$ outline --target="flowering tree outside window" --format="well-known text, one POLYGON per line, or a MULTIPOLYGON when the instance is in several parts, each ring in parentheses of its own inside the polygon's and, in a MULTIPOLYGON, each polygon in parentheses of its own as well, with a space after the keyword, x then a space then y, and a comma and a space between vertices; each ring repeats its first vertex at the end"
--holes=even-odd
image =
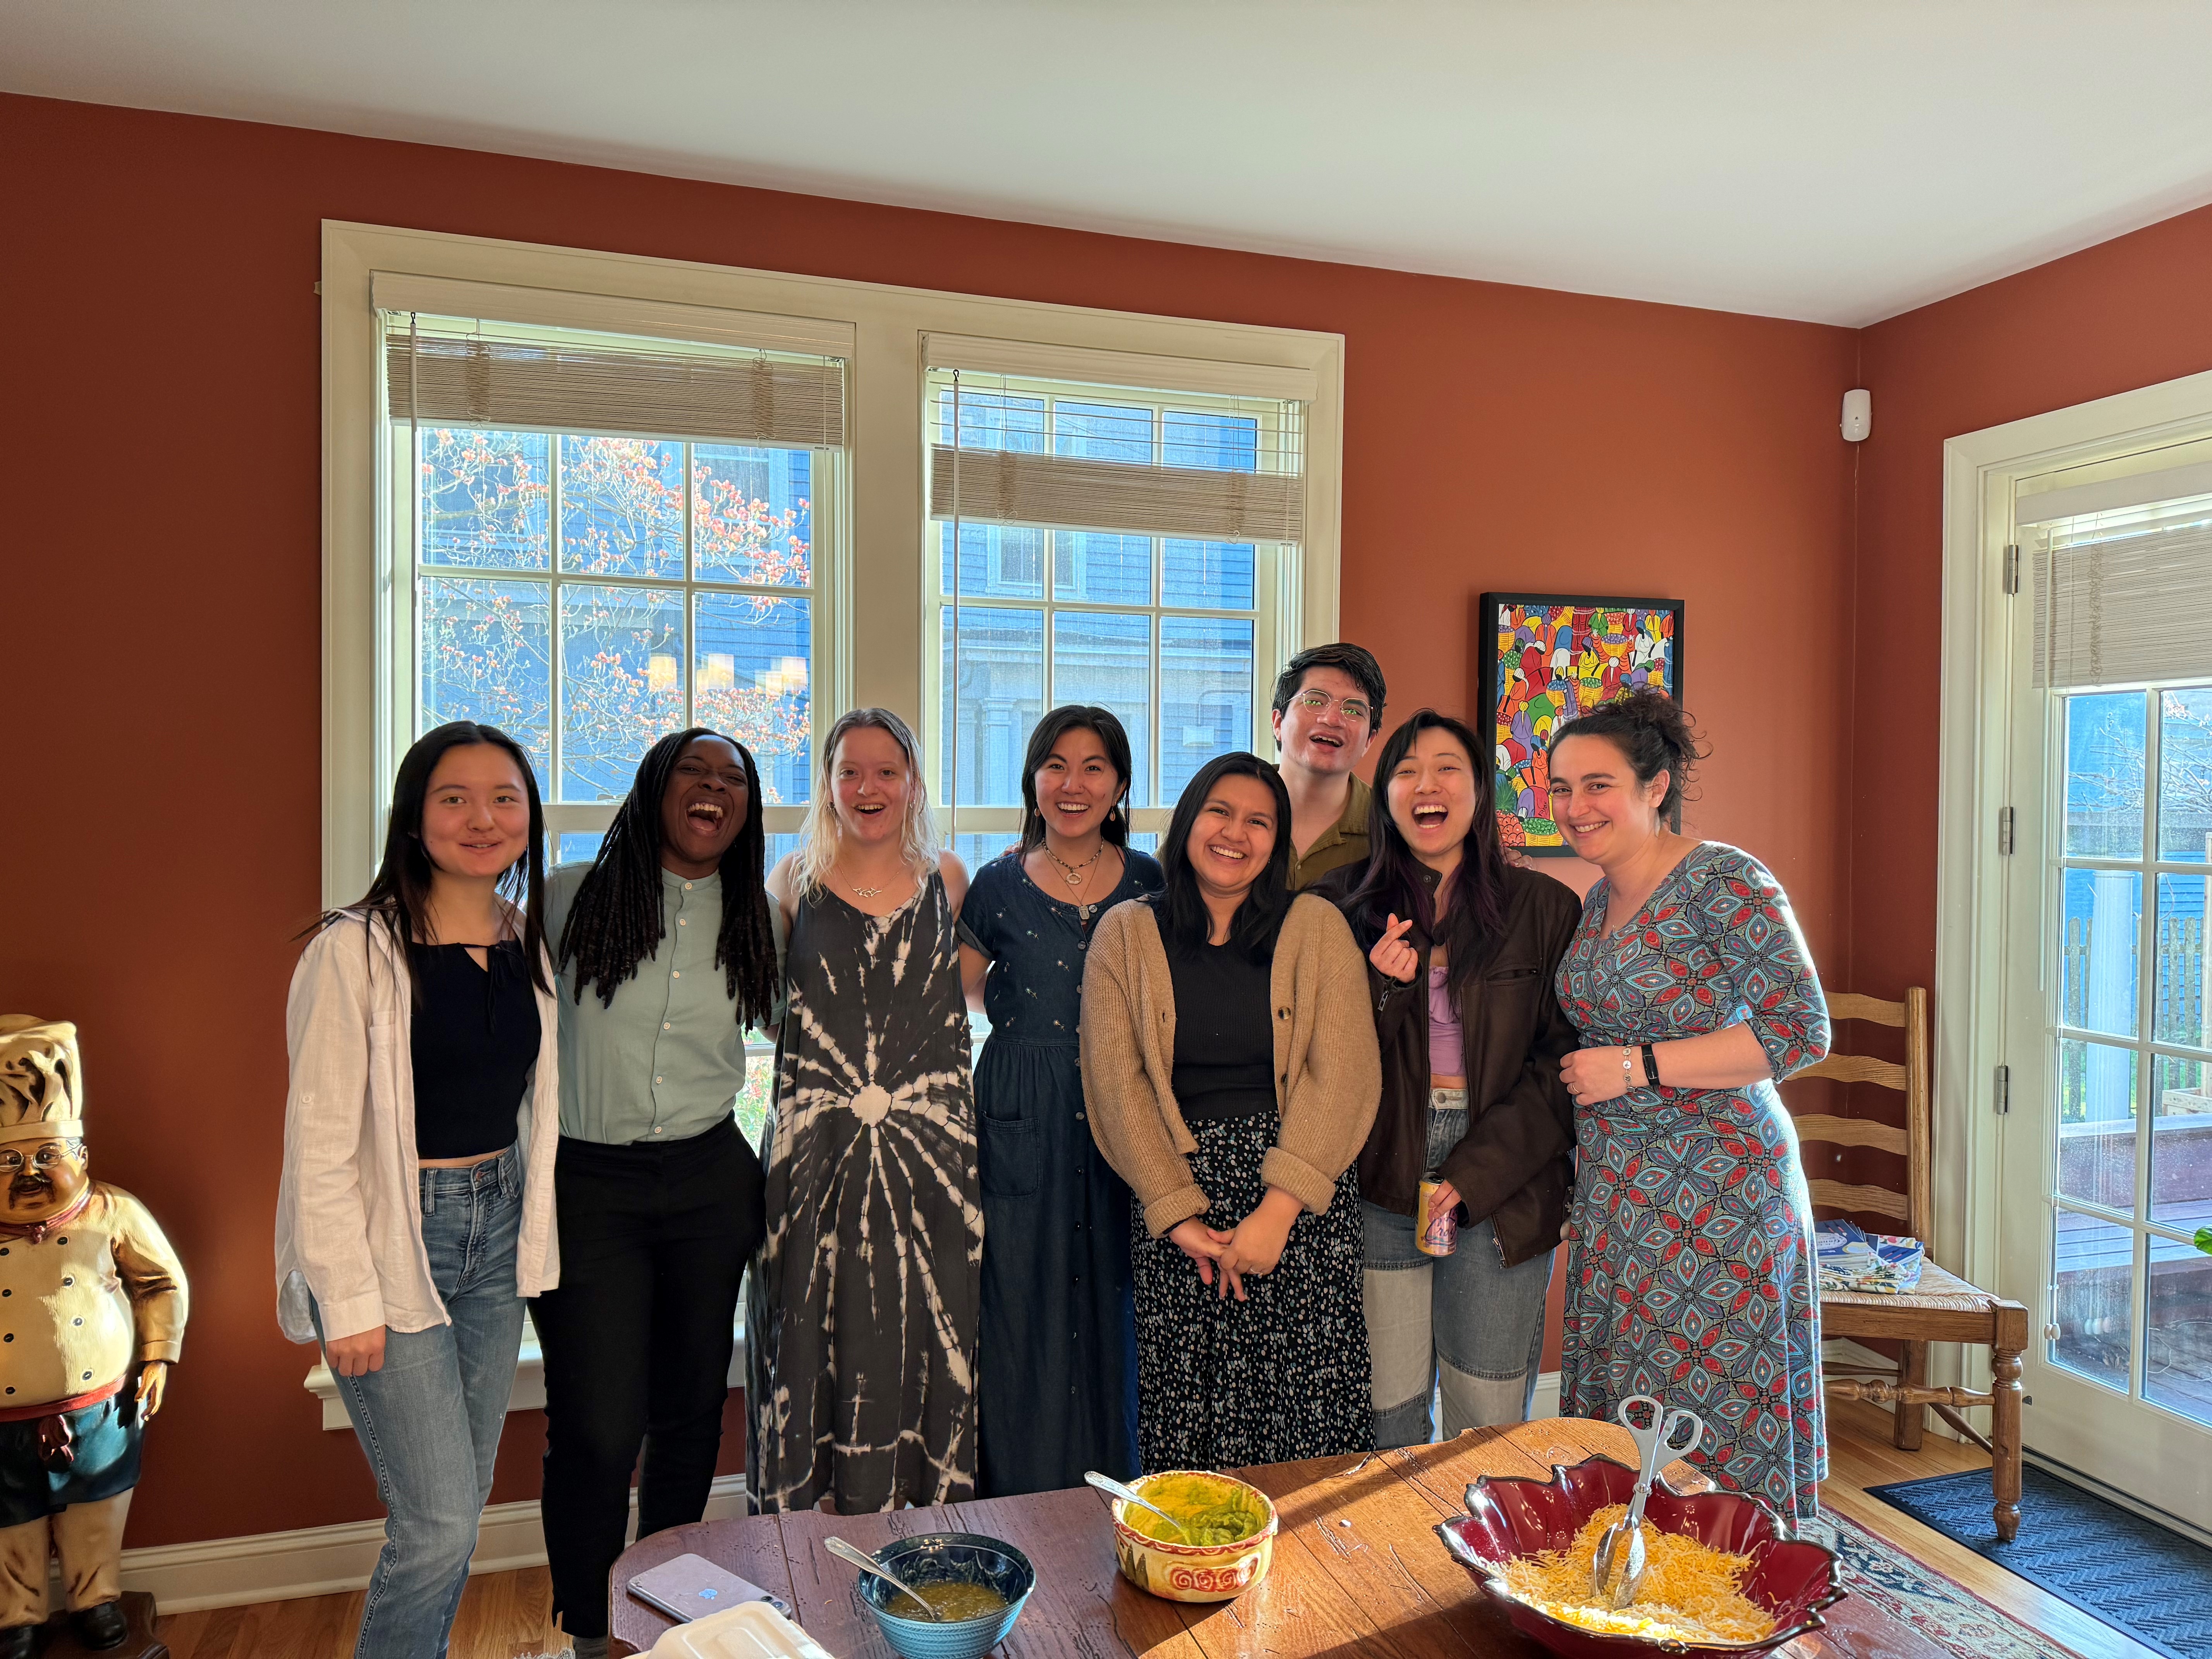
POLYGON ((811 452, 660 440, 432 427, 419 433, 416 468, 418 731, 464 717, 504 728, 530 753, 549 801, 611 800, 625 792, 642 751, 667 731, 694 723, 730 732, 755 753, 767 805, 804 803, 810 778, 812 592, 811 452))

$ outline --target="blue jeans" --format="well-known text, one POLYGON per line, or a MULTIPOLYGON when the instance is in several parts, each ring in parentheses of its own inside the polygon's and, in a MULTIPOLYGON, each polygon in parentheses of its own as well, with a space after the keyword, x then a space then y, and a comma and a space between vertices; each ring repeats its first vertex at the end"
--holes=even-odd
POLYGON ((465 1583, 517 1365, 526 1306, 516 1292, 516 1250, 522 1176, 519 1152, 514 1148, 468 1168, 419 1170, 423 1238, 434 1279, 453 1322, 418 1332, 387 1331, 383 1366, 357 1377, 338 1377, 339 1389, 387 1510, 386 1538, 367 1592, 356 1649, 356 1659, 441 1659, 465 1583))
MULTIPOLYGON (((1419 1252, 1415 1218, 1363 1203, 1364 1297, 1371 1357, 1371 1400, 1377 1449, 1424 1443, 1432 1438, 1431 1396, 1441 1399, 1443 1437, 1452 1437, 1466 1429, 1524 1421, 1530 1409, 1540 1359, 1546 1300, 1552 1260, 1549 1251, 1508 1269, 1489 1219, 1461 1230, 1455 1255, 1439 1259, 1419 1252)), ((1433 1170, 1465 1134, 1468 1118, 1461 1091, 1431 1090, 1427 1166, 1433 1170)))

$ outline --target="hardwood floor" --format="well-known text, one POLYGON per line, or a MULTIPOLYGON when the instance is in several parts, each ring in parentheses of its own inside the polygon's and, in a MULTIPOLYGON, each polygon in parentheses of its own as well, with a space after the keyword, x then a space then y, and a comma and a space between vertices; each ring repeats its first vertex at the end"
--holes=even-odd
MULTIPOLYGON (((1929 1433, 1920 1453, 1904 1453, 1889 1445, 1889 1413, 1868 1403, 1838 1401, 1831 1404, 1831 1477, 1822 1493, 1824 1504, 1897 1544, 1967 1589, 2087 1659, 2158 1659, 2158 1656, 1865 1493, 1866 1487, 1988 1465, 1979 1450, 1929 1433)), ((161 1620, 161 1633, 176 1659, 348 1659, 362 1596, 356 1593, 187 1613, 161 1620)), ((543 1568, 476 1577, 465 1595, 450 1647, 451 1659, 511 1659, 567 1650, 568 1639, 551 1626, 549 1577, 543 1568)))

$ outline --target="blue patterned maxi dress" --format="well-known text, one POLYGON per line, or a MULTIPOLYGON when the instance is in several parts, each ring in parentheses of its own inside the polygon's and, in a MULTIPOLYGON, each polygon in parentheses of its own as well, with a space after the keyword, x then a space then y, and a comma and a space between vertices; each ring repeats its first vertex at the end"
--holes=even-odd
MULTIPOLYGON (((1811 1209, 1791 1121, 1770 1080, 1735 1090, 1642 1089, 1577 1112, 1578 1170, 1571 1212, 1560 1386, 1564 1413, 1611 1419, 1621 1398, 1641 1392, 1698 1412, 1709 1425, 1697 1462, 1720 1484, 1758 1496, 1787 1519, 1809 1520, 1826 1463, 1811 1209)), ((1600 879, 1586 897, 1582 922, 1557 974, 1559 998, 1586 1047, 1676 1041, 1747 1020, 1780 1080, 1826 1056, 1830 1036, 1824 996, 1786 896, 1766 869, 1741 850, 1711 842, 1694 848, 1618 933, 1605 935, 1608 883, 1600 879)))
POLYGON ((1112 905, 1159 890, 1164 876, 1152 857, 1132 849, 1116 887, 1098 903, 1081 907, 1043 892, 1025 872, 1018 847, 977 870, 958 920, 962 939, 992 960, 983 993, 992 1029, 975 1068, 979 1162, 985 1237, 981 1285, 978 1495, 988 1498, 1077 1486, 1091 1468, 1125 1480, 1139 1474, 1135 1332, 1129 1233, 1130 1191, 1098 1149, 1087 1122, 1078 1048, 1082 978, 1092 927, 1112 905))

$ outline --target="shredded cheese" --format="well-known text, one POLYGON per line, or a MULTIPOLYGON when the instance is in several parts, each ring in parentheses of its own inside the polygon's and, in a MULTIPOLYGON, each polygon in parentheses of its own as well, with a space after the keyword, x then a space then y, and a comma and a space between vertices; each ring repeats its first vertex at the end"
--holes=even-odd
POLYGON ((1596 1549, 1607 1529, 1626 1514, 1626 1505, 1613 1504, 1590 1516, 1567 1549, 1516 1559, 1506 1564, 1502 1577, 1510 1593, 1553 1618, 1596 1632, 1685 1644, 1754 1641, 1772 1634, 1776 1620, 1740 1591, 1751 1558, 1717 1551, 1686 1536, 1662 1532, 1647 1522, 1644 1528, 1648 1568, 1634 1603, 1617 1611, 1595 1599, 1594 1574, 1596 1549))

